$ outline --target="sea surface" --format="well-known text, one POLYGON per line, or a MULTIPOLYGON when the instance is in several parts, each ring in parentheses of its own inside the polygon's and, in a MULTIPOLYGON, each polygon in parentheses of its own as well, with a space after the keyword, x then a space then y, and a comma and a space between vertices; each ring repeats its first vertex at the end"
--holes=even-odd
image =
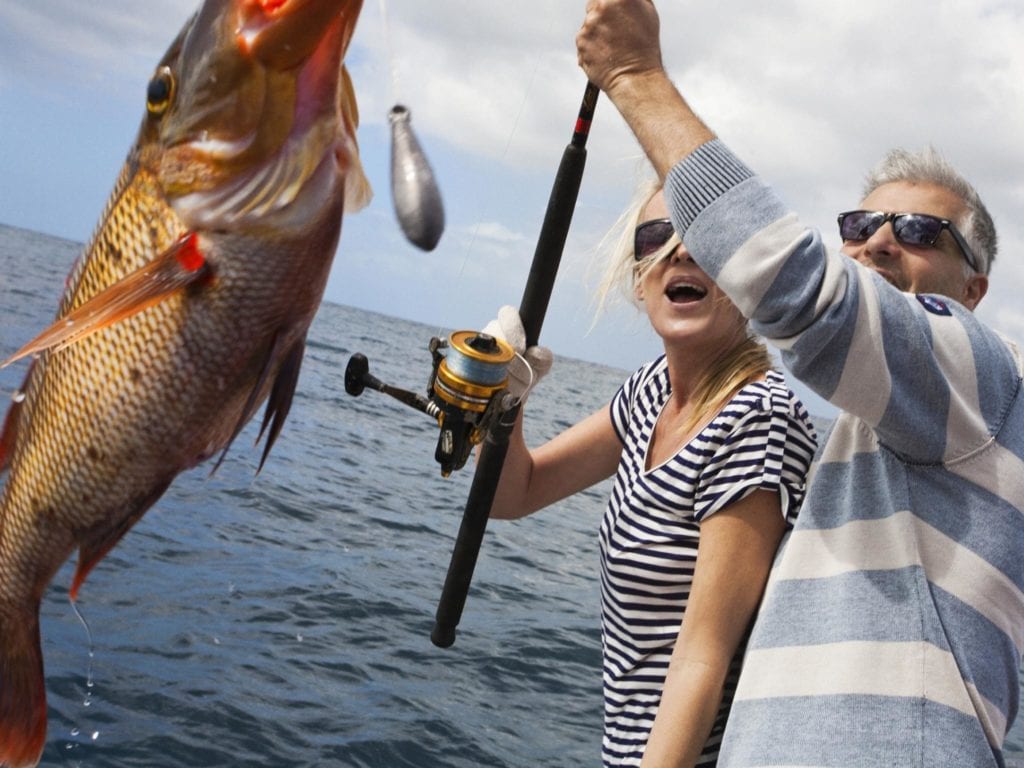
MULTIPOLYGON (((597 533, 608 482, 522 521, 490 522, 454 646, 435 648, 428 637, 472 476, 472 465, 444 480, 432 458, 438 431, 432 419, 374 391, 353 398, 344 392, 343 372, 353 352, 367 355, 372 373, 391 385, 422 392, 430 371, 429 338, 449 331, 325 302, 310 330, 307 352, 290 418, 263 471, 256 476, 255 424, 244 430, 215 476, 206 465, 185 473, 92 573, 78 596, 79 617, 67 599, 74 558, 52 582, 41 609, 50 723, 42 765, 104 768, 344 766, 438 768, 594 766, 600 764, 601 708, 597 533)), ((0 224, 0 359, 51 323, 67 273, 81 245, 0 224)), ((527 440, 536 445, 605 404, 628 372, 561 356, 528 403, 527 440)), ((0 399, 16 391, 27 366, 21 362, 0 371, 0 399)), ((1007 744, 1013 760, 1024 758, 1024 725, 1017 723, 1007 744)))

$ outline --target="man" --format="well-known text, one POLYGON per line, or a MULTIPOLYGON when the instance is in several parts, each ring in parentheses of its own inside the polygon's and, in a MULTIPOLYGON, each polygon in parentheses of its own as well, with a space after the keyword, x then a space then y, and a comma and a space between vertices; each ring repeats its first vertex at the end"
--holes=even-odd
MULTIPOLYGON (((685 102, 661 67, 657 13, 649 0, 590 0, 577 43, 581 67, 619 109, 663 179, 673 222, 695 260, 778 347, 791 372, 842 410, 818 458, 798 522, 777 559, 750 642, 718 765, 727 766, 1002 766, 1002 742, 1017 713, 1024 610, 1024 400, 1020 393, 1022 362, 1016 348, 976 320, 971 311, 983 299, 996 243, 991 221, 972 188, 935 155, 892 154, 873 178, 859 209, 840 216, 844 255, 827 253, 817 233, 801 225, 768 187, 721 143, 685 102)), ((673 764, 668 752, 645 756, 645 765, 673 764)))

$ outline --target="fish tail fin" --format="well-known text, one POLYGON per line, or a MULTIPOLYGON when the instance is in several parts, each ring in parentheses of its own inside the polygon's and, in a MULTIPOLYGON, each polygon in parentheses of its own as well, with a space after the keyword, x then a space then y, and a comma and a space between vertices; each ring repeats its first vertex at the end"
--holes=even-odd
POLYGON ((47 711, 39 626, 38 607, 38 602, 28 611, 19 610, 8 611, 5 606, 0 606, 0 768, 31 768, 38 764, 45 743, 47 711))

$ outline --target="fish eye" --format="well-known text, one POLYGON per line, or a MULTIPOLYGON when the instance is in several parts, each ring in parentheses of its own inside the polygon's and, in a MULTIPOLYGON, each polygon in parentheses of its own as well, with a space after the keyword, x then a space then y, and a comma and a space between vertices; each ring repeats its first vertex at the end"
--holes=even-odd
POLYGON ((159 68, 147 86, 147 109, 150 114, 157 116, 161 115, 168 109, 174 96, 175 84, 174 75, 169 67, 164 66, 159 68))

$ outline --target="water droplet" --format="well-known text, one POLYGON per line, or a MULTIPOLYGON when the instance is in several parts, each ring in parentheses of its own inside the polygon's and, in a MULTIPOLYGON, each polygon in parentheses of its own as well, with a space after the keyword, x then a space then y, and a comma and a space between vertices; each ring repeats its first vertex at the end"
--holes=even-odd
POLYGON ((92 701, 88 698, 86 698, 83 702, 83 707, 87 707, 91 706, 92 701))
POLYGON ((13 393, 12 398, 13 402, 20 403, 24 401, 26 396, 24 391, 18 390, 13 393))
POLYGON ((91 735, 91 739, 94 741, 98 739, 99 735, 99 731, 94 731, 91 735))
POLYGON ((75 727, 71 729, 70 734, 72 736, 78 736, 80 733, 80 729, 76 727, 75 727))
POLYGON ((215 645, 220 645, 220 639, 216 637, 213 637, 213 641, 215 645))
POLYGON ((75 324, 75 320, 70 318, 65 321, 65 326, 69 327, 73 326, 75 324))
POLYGON ((301 643, 304 639, 303 635, 301 633, 297 633, 299 634, 296 634, 296 640, 301 643))

